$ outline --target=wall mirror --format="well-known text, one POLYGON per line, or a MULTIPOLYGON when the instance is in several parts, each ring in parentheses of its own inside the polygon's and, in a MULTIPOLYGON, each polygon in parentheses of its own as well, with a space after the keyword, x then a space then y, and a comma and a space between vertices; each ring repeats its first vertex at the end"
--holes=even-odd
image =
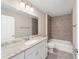
POLYGON ((12 40, 13 39, 20 37, 24 37, 32 35, 38 35, 38 18, 34 16, 30 15, 26 13, 15 9, 6 5, 7 6, 3 5, 1 7, 1 28, 2 32, 1 30, 2 34, 1 32, 2 40, 1 41, 3 42, 12 40))

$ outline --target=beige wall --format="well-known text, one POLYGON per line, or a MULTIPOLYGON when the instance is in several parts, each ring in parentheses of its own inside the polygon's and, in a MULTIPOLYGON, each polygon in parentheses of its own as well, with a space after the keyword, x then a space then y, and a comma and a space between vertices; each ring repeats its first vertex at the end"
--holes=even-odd
POLYGON ((65 40, 72 41, 72 15, 71 14, 69 15, 58 16, 56 17, 52 17, 51 22, 51 37, 55 39, 65 40))

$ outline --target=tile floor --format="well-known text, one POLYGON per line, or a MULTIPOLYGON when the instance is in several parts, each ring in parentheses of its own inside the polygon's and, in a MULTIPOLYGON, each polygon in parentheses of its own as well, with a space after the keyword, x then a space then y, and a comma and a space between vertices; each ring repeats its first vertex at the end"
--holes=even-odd
POLYGON ((48 55, 47 59, 73 59, 73 55, 69 53, 68 53, 61 51, 57 50, 52 54, 53 53, 48 53, 48 55))

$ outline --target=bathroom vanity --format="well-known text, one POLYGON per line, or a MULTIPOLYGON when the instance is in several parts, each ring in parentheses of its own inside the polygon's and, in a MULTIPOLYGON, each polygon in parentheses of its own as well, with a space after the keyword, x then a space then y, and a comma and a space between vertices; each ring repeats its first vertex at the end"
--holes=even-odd
POLYGON ((10 45, 5 47, 2 47, 2 59, 45 59, 47 56, 47 50, 46 45, 47 47, 47 42, 46 37, 42 38, 37 38, 39 39, 35 38, 36 39, 26 41, 26 42, 22 40, 22 41, 15 44, 10 45))
MULTIPOLYGON (((44 26, 46 24, 42 23, 41 24, 42 20, 44 23, 44 19, 42 15, 40 16, 43 18, 38 18, 41 17, 37 15, 37 16, 29 14, 24 11, 22 11, 13 7, 9 6, 10 5, 5 4, 5 1, 2 5, 1 12, 1 21, 2 19, 1 26, 2 24, 1 29, 2 29, 1 36, 1 46, 2 44, 1 51, 1 59, 45 59, 47 56, 47 46, 46 48, 47 44, 47 39, 46 37, 42 37, 42 36, 46 36, 45 30, 44 30, 46 26, 44 26), (30 39, 29 38, 30 36, 34 36, 32 35, 36 36, 30 39), (21 38, 23 37, 28 37, 26 41, 26 38, 21 38), (35 37, 39 35, 41 37, 35 37), (41 31, 40 29, 41 27, 41 31), (42 26, 43 25, 43 28, 42 26)), ((20 9, 22 9, 21 7, 20 9)))

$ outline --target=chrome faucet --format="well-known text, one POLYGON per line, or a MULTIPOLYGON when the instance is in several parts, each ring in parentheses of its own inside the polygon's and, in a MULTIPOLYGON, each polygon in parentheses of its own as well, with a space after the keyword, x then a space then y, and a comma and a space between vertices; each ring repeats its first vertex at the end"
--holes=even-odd
POLYGON ((27 33, 26 37, 24 37, 24 40, 27 40, 25 41, 30 40, 30 35, 27 33))

